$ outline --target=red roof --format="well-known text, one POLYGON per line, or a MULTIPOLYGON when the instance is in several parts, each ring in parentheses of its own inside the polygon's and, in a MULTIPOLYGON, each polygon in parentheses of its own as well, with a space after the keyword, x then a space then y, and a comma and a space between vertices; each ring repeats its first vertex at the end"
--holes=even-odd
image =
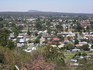
POLYGON ((52 44, 52 42, 48 41, 47 45, 48 44, 52 44))
POLYGON ((55 37, 54 39, 53 37, 53 41, 59 41, 59 38, 55 37))

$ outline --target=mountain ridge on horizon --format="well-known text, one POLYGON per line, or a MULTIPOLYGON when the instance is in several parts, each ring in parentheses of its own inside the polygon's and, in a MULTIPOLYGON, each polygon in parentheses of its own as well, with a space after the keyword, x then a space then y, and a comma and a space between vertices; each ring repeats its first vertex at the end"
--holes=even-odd
POLYGON ((93 13, 84 13, 80 12, 82 13, 78 12, 80 13, 76 12, 60 12, 56 11, 58 12, 54 11, 46 11, 34 10, 28 10, 26 11, 0 11, 1 12, 30 12, 28 13, 33 12, 31 13, 36 12, 34 13, 38 12, 45 13, 43 12, 48 13, 63 13, 76 14, 93 14, 93 13))
POLYGON ((72 13, 62 12, 58 12, 44 11, 33 10, 30 10, 26 11, 8 11, 0 12, 0 16, 1 14, 2 16, 5 15, 9 15, 13 16, 11 15, 18 16, 24 16, 22 15, 31 16, 60 16, 64 15, 69 16, 93 16, 93 13, 72 13))
POLYGON ((78 14, 93 14, 93 13, 84 13, 72 12, 62 12, 50 11, 46 11, 34 10, 29 10, 26 12, 45 12, 56 13, 68 13, 75 14, 73 13, 78 14))

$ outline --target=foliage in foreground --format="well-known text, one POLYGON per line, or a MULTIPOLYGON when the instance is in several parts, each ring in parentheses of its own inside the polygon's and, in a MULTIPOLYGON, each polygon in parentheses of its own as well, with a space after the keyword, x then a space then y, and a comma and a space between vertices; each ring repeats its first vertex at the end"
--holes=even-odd
POLYGON ((53 63, 55 65, 54 70, 65 70, 63 69, 67 70, 68 68, 64 60, 65 57, 62 51, 60 51, 58 47, 53 47, 49 45, 45 47, 43 47, 43 50, 42 48, 41 52, 46 62, 51 63, 53 63))
POLYGON ((8 70, 14 70, 15 67, 13 66, 18 65, 19 68, 21 68, 21 66, 24 65, 22 64, 31 60, 31 56, 28 56, 30 55, 24 52, 21 52, 20 49, 18 50, 19 49, 11 50, 8 48, 0 46, 0 67, 1 65, 0 69, 3 70, 3 69, 8 70))
POLYGON ((53 47, 49 45, 50 46, 43 47, 39 47, 37 51, 33 51, 31 57, 32 55, 32 61, 28 63, 25 63, 24 67, 28 70, 69 70, 69 69, 65 63, 64 58, 65 58, 63 53, 59 51, 60 50, 56 47, 53 47))

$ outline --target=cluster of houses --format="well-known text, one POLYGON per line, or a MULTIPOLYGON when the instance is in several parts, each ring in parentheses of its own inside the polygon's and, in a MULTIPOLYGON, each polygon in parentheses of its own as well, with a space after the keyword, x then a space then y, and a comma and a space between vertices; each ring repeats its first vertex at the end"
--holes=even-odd
POLYGON ((15 42, 16 42, 17 47, 22 47, 26 46, 31 47, 36 47, 41 46, 52 45, 54 47, 58 47, 60 48, 65 47, 65 44, 72 43, 73 45, 73 47, 84 46, 82 45, 88 44, 89 46, 89 48, 91 48, 93 39, 93 33, 91 28, 90 21, 93 21, 93 18, 89 17, 88 16, 85 20, 84 17, 76 16, 63 16, 57 17, 51 16, 53 17, 49 16, 51 17, 45 16, 40 16, 38 17, 20 17, 14 18, 16 17, 9 18, 11 19, 6 18, 5 21, 7 21, 9 25, 8 30, 9 28, 12 32, 12 23, 16 22, 16 27, 19 27, 20 31, 20 32, 17 37, 14 36, 14 32, 13 32, 10 34, 9 39, 11 39, 15 42), (75 39, 76 37, 79 42, 77 43, 79 44, 75 44, 75 39), (80 26, 84 29, 83 30, 79 29, 79 25, 80 26), (87 31, 87 26, 88 27, 90 27, 90 30, 87 31), (30 34, 27 33, 29 30, 30 34), (82 32, 77 31, 79 30, 82 32), (84 31, 85 29, 86 31, 84 31))
POLYGON ((17 47, 22 47, 27 46, 28 48, 37 47, 43 46, 50 45, 54 47, 59 47, 60 48, 65 47, 66 44, 71 43, 72 43, 74 48, 73 47, 72 51, 78 51, 76 50, 81 51, 75 47, 77 47, 80 46, 78 47, 85 45, 89 45, 89 47, 91 50, 92 51, 91 45, 92 47, 92 42, 91 42, 93 39, 93 34, 90 33, 92 32, 88 33, 82 33, 83 36, 82 36, 77 32, 78 33, 69 32, 65 32, 57 33, 57 35, 50 34, 52 35, 48 34, 47 30, 43 31, 39 31, 37 32, 37 36, 35 36, 36 31, 34 34, 34 32, 30 35, 29 35, 26 33, 19 33, 19 34, 16 39, 13 34, 12 32, 10 35, 10 39, 12 39, 15 43, 16 41, 17 47), (78 42, 78 44, 75 44, 75 38, 77 38, 78 42))

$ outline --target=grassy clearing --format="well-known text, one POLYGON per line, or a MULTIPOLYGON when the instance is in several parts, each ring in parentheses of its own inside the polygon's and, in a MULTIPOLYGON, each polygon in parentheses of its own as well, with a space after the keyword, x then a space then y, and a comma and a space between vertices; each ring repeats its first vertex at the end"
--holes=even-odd
POLYGON ((64 52, 65 60, 67 62, 71 59, 72 59, 75 54, 76 53, 70 53, 72 52, 68 53, 70 52, 64 52))
MULTIPOLYGON (((74 53, 70 52, 64 52, 65 58, 66 63, 67 62, 71 59, 73 58, 73 56, 78 52, 72 52, 74 53)), ((87 53, 88 56, 93 56, 93 52, 85 51, 86 54, 87 53)), ((84 52, 84 51, 82 52, 83 54, 84 52)))

